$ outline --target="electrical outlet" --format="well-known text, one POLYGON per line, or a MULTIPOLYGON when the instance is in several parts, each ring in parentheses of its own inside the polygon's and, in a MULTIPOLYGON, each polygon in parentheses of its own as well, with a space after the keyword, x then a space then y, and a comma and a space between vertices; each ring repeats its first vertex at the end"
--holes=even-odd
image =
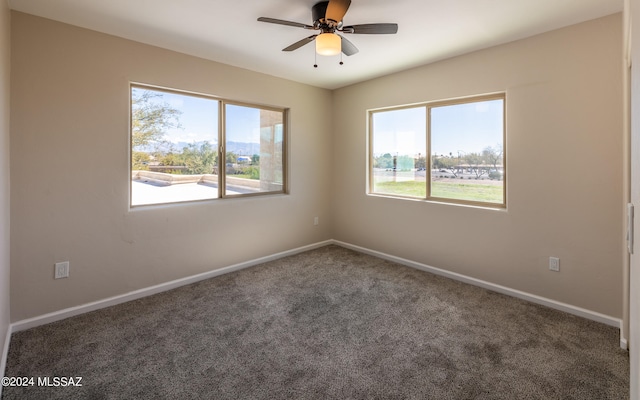
POLYGON ((65 278, 69 277, 69 264, 68 260, 63 262, 59 262, 55 264, 55 266, 54 279, 58 279, 65 278))
POLYGON ((319 225, 319 219, 316 215, 316 217, 314 217, 314 225, 317 225, 315 226, 319 225))
POLYGON ((549 270, 557 272, 561 271, 560 270, 560 259, 556 257, 549 257, 549 270))

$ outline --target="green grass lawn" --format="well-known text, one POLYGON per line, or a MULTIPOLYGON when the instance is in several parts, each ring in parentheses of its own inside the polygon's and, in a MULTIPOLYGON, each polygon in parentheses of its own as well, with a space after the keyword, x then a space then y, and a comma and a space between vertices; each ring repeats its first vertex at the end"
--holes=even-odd
MULTIPOLYGON (((464 181, 459 182, 433 182, 431 196, 440 198, 457 199, 472 201, 495 203, 501 204, 503 200, 503 188, 499 185, 483 184, 464 181)), ((375 183, 375 193, 426 198, 426 182, 408 181, 400 182, 383 182, 375 183)))

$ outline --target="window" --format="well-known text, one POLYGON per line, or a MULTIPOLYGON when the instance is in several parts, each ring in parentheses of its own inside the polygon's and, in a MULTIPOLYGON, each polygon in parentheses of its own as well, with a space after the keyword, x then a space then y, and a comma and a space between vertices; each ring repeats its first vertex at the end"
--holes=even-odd
POLYGON ((284 112, 234 104, 225 104, 226 144, 225 150, 226 154, 225 183, 226 192, 231 195, 260 192, 283 192, 284 168, 283 164, 284 146, 284 112))
POLYGON ((505 152, 505 94, 500 94, 370 111, 370 145, 369 192, 375 194, 495 207, 506 207, 505 152))
POLYGON ((235 103, 217 98, 137 85, 131 85, 131 206, 173 203, 269 193, 284 193, 286 189, 285 180, 285 158, 286 118, 287 110, 283 109, 235 103))

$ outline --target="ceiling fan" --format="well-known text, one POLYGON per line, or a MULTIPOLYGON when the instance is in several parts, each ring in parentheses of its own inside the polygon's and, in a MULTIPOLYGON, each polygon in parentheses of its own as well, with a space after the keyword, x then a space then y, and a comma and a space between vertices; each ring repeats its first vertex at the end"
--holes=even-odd
POLYGON ((265 17, 259 17, 258 21, 320 31, 320 34, 315 34, 294 43, 282 50, 285 51, 293 51, 315 40, 316 44, 316 52, 321 55, 336 55, 341 52, 348 56, 355 54, 359 51, 355 45, 337 32, 355 34, 396 34, 399 26, 394 23, 382 23, 364 24, 344 26, 343 18, 351 4, 351 0, 331 0, 318 2, 312 8, 313 25, 294 22, 265 17))

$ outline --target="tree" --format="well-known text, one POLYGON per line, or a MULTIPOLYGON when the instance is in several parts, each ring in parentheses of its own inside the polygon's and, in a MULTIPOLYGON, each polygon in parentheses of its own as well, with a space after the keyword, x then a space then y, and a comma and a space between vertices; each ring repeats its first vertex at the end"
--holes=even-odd
POLYGON ((467 164, 472 172, 476 175, 476 179, 478 179, 482 176, 488 173, 486 166, 484 164, 484 158, 482 154, 478 153, 467 153, 464 157, 464 159, 467 164))
POLYGON ((132 92, 132 147, 136 150, 142 150, 140 147, 161 143, 167 130, 180 127, 179 118, 182 112, 172 107, 167 103, 156 100, 157 99, 162 100, 162 93, 149 90, 134 88, 132 92))
POLYGON ((189 174, 209 174, 213 173, 217 163, 218 153, 209 142, 204 142, 199 146, 194 143, 190 144, 186 147, 184 147, 181 156, 189 174))
POLYGON ((483 151, 483 156, 488 164, 492 165, 494 170, 498 171, 498 165, 502 165, 503 153, 503 148, 501 144, 496 144, 495 148, 490 146, 486 147, 483 151))
POLYGON ((451 156, 439 156, 433 155, 433 169, 438 170, 443 169, 450 173, 455 177, 457 177, 457 167, 459 163, 459 159, 455 159, 451 156))
POLYGON ((232 152, 227 152, 225 157, 226 159, 226 163, 231 164, 236 164, 237 162, 238 155, 236 153, 232 152))
POLYGON ((152 160, 148 153, 136 151, 132 151, 132 170, 148 170, 148 163, 152 160))
POLYGON ((501 172, 498 167, 503 165, 503 148, 502 144, 498 144, 494 147, 486 147, 483 151, 483 155, 487 163, 493 167, 488 174, 490 179, 502 180, 503 176, 502 170, 501 172))
POLYGON ((374 158, 374 168, 389 169, 393 168, 393 156, 389 153, 385 153, 384 155, 380 156, 374 158))
POLYGON ((172 151, 168 151, 170 152, 159 154, 157 158, 159 165, 166 166, 180 166, 184 165, 184 159, 182 154, 177 154, 172 151))

